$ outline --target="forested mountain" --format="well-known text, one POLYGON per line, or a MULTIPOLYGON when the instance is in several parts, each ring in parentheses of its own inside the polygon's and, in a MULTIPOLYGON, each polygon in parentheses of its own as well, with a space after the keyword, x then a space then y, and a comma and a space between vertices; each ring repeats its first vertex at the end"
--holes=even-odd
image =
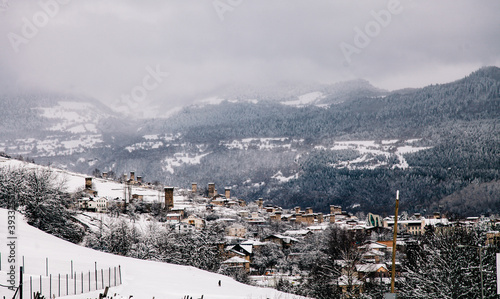
MULTIPOLYGON (((316 211, 327 211, 330 204, 339 204, 351 211, 386 213, 392 212, 395 190, 401 190, 401 206, 410 212, 426 212, 432 209, 456 214, 497 213, 500 207, 498 189, 500 162, 500 69, 496 67, 483 68, 460 80, 446 84, 389 92, 378 89, 361 80, 330 85, 293 86, 257 91, 250 89, 228 89, 207 100, 186 107, 167 119, 131 120, 90 107, 84 111, 95 111, 85 122, 94 126, 78 124, 57 127, 58 121, 21 105, 16 113, 16 118, 34 121, 23 125, 37 127, 44 134, 71 136, 78 146, 68 151, 69 141, 42 152, 43 140, 30 142, 38 146, 26 149, 24 153, 43 163, 53 163, 75 170, 91 173, 96 169, 120 174, 133 170, 145 179, 180 187, 188 187, 192 181, 204 186, 213 181, 218 188, 231 187, 234 195, 250 201, 262 197, 269 202, 289 207, 297 205, 313 207, 316 211), (469 196, 472 186, 488 186, 486 195, 469 196), (469 201, 462 208, 458 201, 469 201), (472 200, 487 204, 473 205, 472 200)), ((24 147, 6 141, 3 148, 10 154, 19 154, 24 147)), ((16 132, 10 123, 4 123, 7 132, 16 132)), ((61 105, 57 98, 47 106, 61 105)), ((73 113, 81 115, 83 110, 72 109, 73 113)), ((12 106, 14 99, 3 99, 12 106)), ((16 135, 18 139, 32 137, 16 135)))

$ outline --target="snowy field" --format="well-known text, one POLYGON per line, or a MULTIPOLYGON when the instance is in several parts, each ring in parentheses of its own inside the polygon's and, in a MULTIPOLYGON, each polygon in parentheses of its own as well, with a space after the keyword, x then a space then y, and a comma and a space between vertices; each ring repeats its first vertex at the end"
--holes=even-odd
MULTIPOLYGON (((61 139, 61 137, 56 135, 52 136, 48 136, 43 140, 36 140, 32 138, 24 139, 17 139, 7 145, 7 142, 0 142, 0 151, 4 151, 18 155, 30 156, 35 149, 42 156, 70 155, 83 152, 87 149, 98 146, 103 142, 101 134, 88 134, 84 134, 66 139, 61 139)), ((82 128, 90 128, 90 125, 83 125, 80 127, 74 127, 75 130, 82 128)))
POLYGON ((290 106, 301 107, 305 106, 310 105, 324 98, 325 97, 322 92, 310 92, 312 93, 305 94, 301 96, 299 96, 297 100, 296 100, 281 102, 281 104, 290 106))
POLYGON ((191 155, 187 153, 176 153, 175 152, 174 157, 170 157, 166 158, 162 161, 163 163, 163 169, 167 172, 171 173, 172 175, 174 172, 174 167, 178 167, 184 164, 188 164, 193 165, 201 164, 201 159, 210 154, 210 153, 211 152, 197 155, 191 155))
MULTIPOLYGON (((149 298, 180 299, 187 295, 193 298, 218 299, 262 299, 266 298, 275 299, 283 299, 302 298, 294 295, 282 293, 272 289, 255 287, 239 283, 229 277, 201 270, 191 267, 141 260, 113 255, 97 251, 76 245, 54 237, 28 225, 17 214, 18 218, 16 222, 17 247, 17 270, 21 264, 24 256, 25 270, 24 278, 25 284, 25 298, 29 298, 26 288, 29 284, 30 275, 35 282, 41 276, 46 277, 46 262, 48 258, 48 272, 54 277, 60 274, 64 276, 71 273, 71 261, 73 261, 73 271, 78 273, 88 271, 93 271, 95 266, 99 269, 120 266, 122 275, 122 285, 110 288, 108 294, 116 298, 128 298, 132 295, 134 299, 149 298), (217 285, 220 279, 222 286, 217 285)), ((7 210, 0 208, 0 237, 4 245, 0 247, 1 253, 0 285, 8 285, 6 270, 9 265, 7 259, 7 210)), ((100 291, 93 291, 85 293, 63 297, 76 299, 97 298, 100 291)), ((10 299, 14 292, 0 287, 0 295, 10 299)), ((44 285, 44 289, 48 293, 48 288, 44 285)), ((80 288, 78 280, 77 290, 80 288)))
POLYGON ((361 169, 374 169, 388 165, 388 163, 384 161, 377 161, 376 156, 383 156, 387 158, 395 157, 399 163, 392 165, 392 168, 396 168, 407 169, 409 166, 403 155, 428 149, 431 147, 418 147, 413 145, 413 143, 421 139, 399 140, 382 140, 378 142, 374 140, 354 141, 342 141, 334 142, 332 146, 316 146, 315 149, 320 150, 325 150, 327 149, 332 151, 339 150, 354 150, 360 153, 360 157, 352 160, 343 161, 330 165, 336 168, 361 169))
POLYGON ((279 138, 248 138, 237 140, 233 140, 229 142, 220 142, 221 145, 229 149, 247 150, 251 147, 260 150, 286 149, 291 149, 294 144, 302 144, 304 140, 302 139, 291 139, 284 137, 279 138))

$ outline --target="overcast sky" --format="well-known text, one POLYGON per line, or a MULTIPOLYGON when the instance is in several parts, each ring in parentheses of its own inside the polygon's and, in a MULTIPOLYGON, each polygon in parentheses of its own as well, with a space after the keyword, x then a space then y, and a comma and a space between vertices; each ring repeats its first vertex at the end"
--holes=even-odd
POLYGON ((366 79, 378 87, 391 90, 407 87, 420 87, 434 83, 444 83, 461 78, 482 66, 500 65, 500 0, 449 0, 445 1, 425 0, 344 0, 174 0, 111 0, 107 1, 51 0, 0 0, 0 86, 4 92, 22 92, 36 90, 63 92, 94 97, 109 105, 117 105, 128 96, 132 99, 145 98, 144 103, 159 102, 169 106, 185 104, 215 92, 219 87, 233 84, 270 85, 280 82, 310 82, 331 83, 358 78, 366 79))

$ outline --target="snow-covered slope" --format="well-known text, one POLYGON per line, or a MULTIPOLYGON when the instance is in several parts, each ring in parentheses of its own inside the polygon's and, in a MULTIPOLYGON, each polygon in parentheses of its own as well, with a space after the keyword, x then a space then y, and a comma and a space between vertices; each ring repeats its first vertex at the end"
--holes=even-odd
MULTIPOLYGON (((29 298, 28 294, 30 277, 31 275, 35 285, 40 276, 45 277, 46 271, 46 259, 48 259, 49 272, 54 278, 59 274, 63 277, 71 272, 71 261, 73 261, 73 271, 77 273, 93 271, 96 264, 98 269, 121 266, 123 285, 111 287, 108 295, 119 294, 116 298, 128 298, 132 295, 134 299, 149 298, 173 298, 178 299, 188 295, 193 298, 217 299, 258 298, 275 298, 286 299, 299 297, 269 289, 254 287, 238 283, 229 277, 189 267, 122 257, 100 252, 73 244, 50 235, 30 226, 23 220, 21 215, 17 214, 17 269, 22 265, 22 258, 24 257, 25 272, 24 276, 25 286, 25 298, 29 298), (220 279, 222 286, 217 285, 220 279)), ((1 246, 1 258, 0 285, 7 285, 8 252, 6 246, 1 246)), ((3 244, 7 244, 7 210, 0 208, 0 236, 3 244)), ((100 291, 91 291, 93 292, 70 296, 65 298, 97 298, 100 291)), ((9 298, 13 295, 12 291, 0 287, 0 294, 9 298)), ((46 285, 42 290, 47 299, 49 287, 46 285)), ((53 290, 57 289, 54 282, 53 290)), ((81 287, 78 282, 77 290, 81 287)))
POLYGON ((373 140, 355 141, 340 141, 334 142, 333 146, 316 146, 315 149, 320 150, 328 149, 333 151, 338 150, 352 150, 358 152, 360 156, 352 160, 339 161, 338 163, 329 165, 336 168, 361 169, 374 169, 387 166, 389 164, 386 160, 393 158, 399 163, 393 163, 392 168, 396 168, 407 169, 409 166, 406 160, 403 156, 404 154, 416 152, 428 149, 431 147, 422 147, 416 146, 413 144, 421 139, 400 140, 396 139, 397 140, 385 140, 377 141, 373 140))
MULTIPOLYGON (((18 167, 30 169, 48 169, 54 172, 58 182, 64 185, 66 191, 71 193, 83 189, 85 185, 85 179, 88 175, 81 174, 55 168, 51 168, 31 163, 0 157, 0 167, 9 167, 16 168, 18 167)), ((93 178, 92 182, 94 186, 93 189, 98 191, 98 196, 112 198, 123 198, 124 194, 124 185, 114 181, 96 178, 93 178)), ((134 186, 132 190, 134 194, 142 195, 145 201, 156 201, 158 198, 158 191, 147 188, 142 188, 134 186)))
POLYGON ((48 130, 57 131, 65 131, 73 133, 83 133, 87 132, 94 133, 98 132, 97 128, 98 122, 102 119, 110 116, 104 113, 94 105, 90 103, 80 103, 76 101, 59 101, 56 106, 48 107, 38 108, 41 112, 43 117, 58 120, 57 124, 48 130))
POLYGON ((322 92, 313 92, 299 96, 297 100, 288 101, 280 102, 284 105, 287 105, 292 106, 301 107, 313 104, 317 102, 325 97, 322 92))

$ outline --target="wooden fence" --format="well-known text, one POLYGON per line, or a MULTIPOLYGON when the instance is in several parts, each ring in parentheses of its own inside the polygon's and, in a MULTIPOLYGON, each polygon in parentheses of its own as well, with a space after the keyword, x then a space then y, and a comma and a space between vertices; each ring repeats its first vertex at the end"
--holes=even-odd
POLYGON ((36 276, 23 275, 23 298, 19 299, 34 299, 34 294, 38 292, 46 298, 51 298, 72 295, 82 294, 98 290, 103 290, 107 287, 117 286, 122 284, 121 273, 121 267, 109 267, 106 269, 96 269, 85 272, 74 272, 73 275, 67 274, 61 274, 45 276, 42 275, 36 276))

